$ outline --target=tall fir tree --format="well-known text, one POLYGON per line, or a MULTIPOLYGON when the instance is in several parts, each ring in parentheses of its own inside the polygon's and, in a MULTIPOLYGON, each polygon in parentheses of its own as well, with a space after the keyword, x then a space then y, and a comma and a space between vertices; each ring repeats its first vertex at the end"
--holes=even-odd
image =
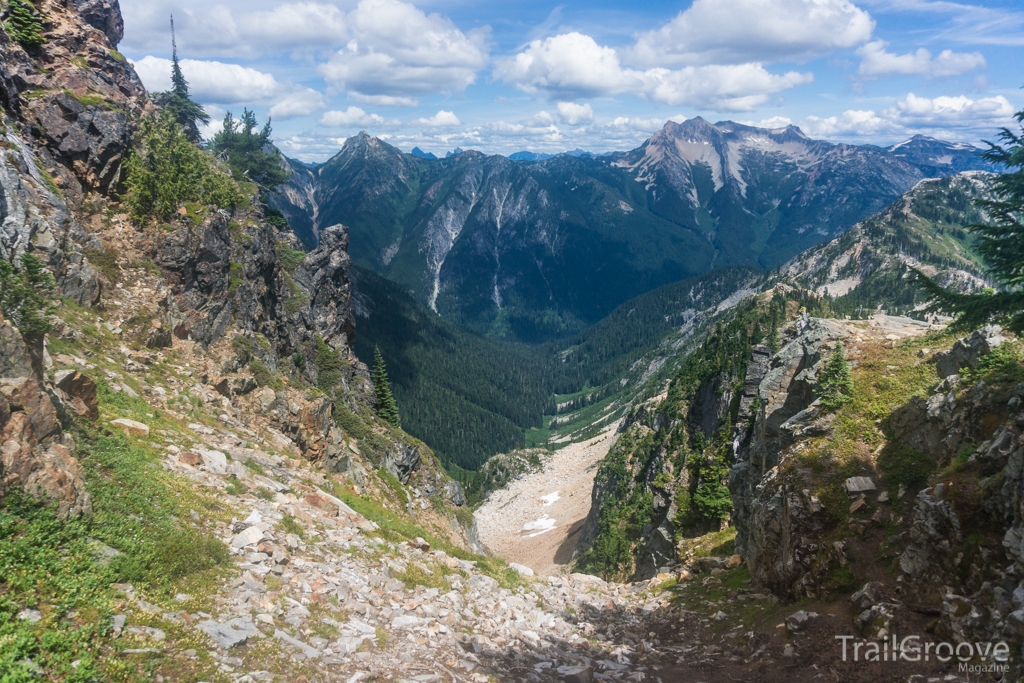
POLYGON ((844 352, 842 342, 837 342, 836 348, 827 361, 818 382, 818 392, 821 406, 828 410, 838 410, 851 400, 854 392, 854 384, 844 352))
POLYGON ((390 424, 396 427, 400 427, 400 418, 396 402, 391 390, 383 357, 380 352, 379 347, 375 347, 374 355, 375 361, 371 377, 374 387, 378 403, 378 415, 390 424))
POLYGON ((210 118, 201 105, 194 101, 191 96, 189 86, 182 72, 177 54, 173 15, 171 19, 172 43, 172 87, 169 91, 158 94, 155 98, 156 103, 171 112, 177 122, 184 130, 189 140, 195 143, 201 142, 201 136, 199 132, 199 125, 209 123, 210 118))
MULTIPOLYGON (((969 330, 997 321, 1018 334, 1024 334, 1024 125, 1019 134, 1004 127, 998 136, 1006 146, 988 142, 989 149, 980 156, 1005 168, 1007 172, 992 177, 989 181, 990 198, 977 200, 976 204, 983 209, 990 223, 970 225, 967 229, 977 238, 973 249, 982 256, 986 269, 998 288, 966 294, 944 288, 915 268, 916 280, 929 296, 928 311, 950 313, 956 316, 952 329, 969 330)), ((1018 123, 1024 123, 1024 109, 1014 114, 1018 123)))

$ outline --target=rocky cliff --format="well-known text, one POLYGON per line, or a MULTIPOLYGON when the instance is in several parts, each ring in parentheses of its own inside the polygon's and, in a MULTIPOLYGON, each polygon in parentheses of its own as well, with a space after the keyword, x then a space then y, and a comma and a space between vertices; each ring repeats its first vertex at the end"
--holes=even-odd
MULTIPOLYGON (((381 467, 405 486, 419 472, 427 489, 454 506, 466 504, 460 487, 446 478, 432 453, 422 443, 379 423, 374 413, 375 398, 367 370, 350 351, 355 332, 349 285, 348 231, 340 224, 320 228, 318 249, 304 254, 294 236, 268 225, 256 202, 231 209, 183 205, 168 223, 139 225, 131 221, 117 202, 122 169, 139 117, 152 115, 153 107, 132 68, 115 49, 123 29, 118 3, 82 0, 70 3, 40 2, 33 8, 41 23, 41 43, 22 46, 1 30, 0 73, 3 104, 3 147, 0 151, 0 257, 15 264, 25 252, 39 256, 56 277, 60 296, 73 307, 95 307, 107 330, 145 362, 186 345, 201 359, 200 396, 220 396, 229 417, 254 406, 265 423, 294 442, 307 459, 331 471, 349 473, 360 487, 381 467)), ((4 429, 19 429, 22 457, 31 452, 44 471, 50 461, 64 467, 51 442, 71 438, 56 427, 20 428, 27 404, 66 413, 50 356, 45 375, 30 377, 5 405, 4 429), (52 401, 28 401, 27 395, 51 396, 52 401)), ((85 319, 57 315, 52 337, 79 344, 85 319)), ((11 460, 5 464, 5 483, 36 491, 43 485, 29 484, 31 471, 11 460)), ((60 510, 68 514, 85 511, 89 505, 69 493, 60 510)), ((27 377, 14 359, 4 371, 5 382, 27 377)), ((70 488, 85 495, 71 465, 67 467, 70 488)), ((11 343, 3 355, 15 359, 18 345, 11 343)), ((60 446, 60 456, 72 459, 70 447, 60 446)), ((127 355, 128 371, 139 365, 127 355)))

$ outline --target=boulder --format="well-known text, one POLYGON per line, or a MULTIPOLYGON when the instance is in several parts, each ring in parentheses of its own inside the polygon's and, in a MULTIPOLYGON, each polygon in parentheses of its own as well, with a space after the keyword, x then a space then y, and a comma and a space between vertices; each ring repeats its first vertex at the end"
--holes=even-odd
POLYGON ((964 368, 976 369, 980 358, 986 355, 999 346, 1007 339, 1001 335, 1002 329, 999 325, 990 325, 971 333, 968 337, 959 339, 949 351, 939 353, 935 355, 936 370, 940 378, 945 378, 958 373, 964 368))
POLYGON ((109 424, 120 427, 127 433, 139 437, 149 437, 150 429, 146 424, 133 420, 125 418, 120 418, 113 420, 109 424))
POLYGON ((62 370, 55 373, 54 382, 57 388, 64 392, 69 398, 69 402, 77 414, 95 422, 99 416, 97 389, 95 382, 87 376, 77 371, 71 370, 62 370))
POLYGON ((195 627, 200 631, 207 634, 216 645, 224 649, 243 644, 251 637, 255 636, 259 633, 254 623, 247 617, 237 617, 222 624, 211 619, 200 623, 195 627))

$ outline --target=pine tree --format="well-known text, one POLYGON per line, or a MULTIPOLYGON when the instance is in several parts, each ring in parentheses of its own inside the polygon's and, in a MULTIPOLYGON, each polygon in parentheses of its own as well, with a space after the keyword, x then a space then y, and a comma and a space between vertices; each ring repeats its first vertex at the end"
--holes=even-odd
POLYGON ((852 399, 854 389, 854 385, 847 361, 844 354, 842 343, 838 342, 834 351, 827 361, 819 379, 818 386, 820 405, 827 410, 838 410, 852 399))
POLYGON ((36 47, 46 42, 41 34, 43 28, 41 21, 32 4, 29 0, 9 0, 9 21, 4 25, 8 33, 20 44, 26 48, 36 47))
MULTIPOLYGON (((951 313, 958 316, 951 328, 961 330, 970 330, 992 322, 999 322, 1018 334, 1024 334, 1024 125, 1019 135, 1004 127, 999 136, 1006 146, 988 142, 989 149, 980 156, 1003 167, 1009 172, 991 177, 989 182, 990 198, 977 200, 976 204, 987 213, 990 224, 976 224, 967 227, 976 236, 975 251, 980 254, 988 272, 997 285, 997 289, 987 289, 979 293, 963 294, 946 289, 914 268, 917 281, 929 296, 928 311, 951 313)), ((1024 122, 1024 108, 1014 116, 1019 123, 1024 122)))
POLYGON ((374 348, 375 365, 371 375, 378 403, 377 415, 395 427, 400 427, 400 418, 396 402, 391 390, 384 361, 378 346, 374 348))
POLYGON ((170 91, 160 93, 154 98, 157 104, 171 112, 179 125, 184 129, 187 136, 191 142, 197 143, 201 141, 201 136, 198 129, 199 124, 207 124, 210 120, 203 107, 191 98, 189 87, 181 69, 177 53, 173 18, 172 14, 171 19, 172 43, 172 87, 170 91))

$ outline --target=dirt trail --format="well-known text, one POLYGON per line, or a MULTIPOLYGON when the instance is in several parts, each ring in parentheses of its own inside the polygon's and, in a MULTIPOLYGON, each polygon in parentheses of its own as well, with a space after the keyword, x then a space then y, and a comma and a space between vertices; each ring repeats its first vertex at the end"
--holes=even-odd
POLYGON ((593 439, 569 445, 555 452, 542 471, 528 475, 495 493, 475 512, 480 538, 490 551, 509 561, 525 565, 542 575, 563 574, 568 568, 580 529, 590 509, 593 483, 598 465, 617 439, 615 423, 593 439))

